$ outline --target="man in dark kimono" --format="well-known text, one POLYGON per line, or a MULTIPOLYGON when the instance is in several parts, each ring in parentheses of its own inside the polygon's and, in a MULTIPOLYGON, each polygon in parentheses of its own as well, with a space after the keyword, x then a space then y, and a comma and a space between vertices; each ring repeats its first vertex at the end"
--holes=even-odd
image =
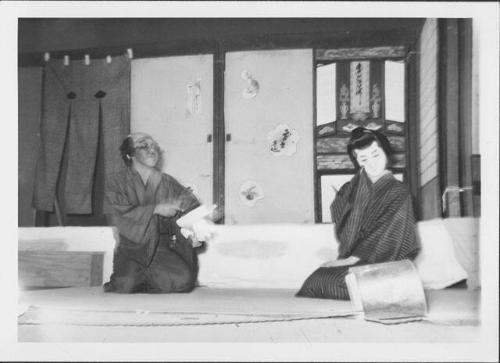
POLYGON ((197 276, 197 256, 193 246, 193 241, 184 237, 176 223, 178 217, 199 206, 199 202, 190 190, 184 187, 172 177, 157 170, 160 159, 160 150, 157 143, 148 135, 143 133, 134 133, 125 139, 120 149, 124 161, 127 166, 126 170, 112 175, 108 178, 105 190, 108 212, 111 223, 118 228, 120 236, 119 245, 115 248, 113 272, 110 281, 104 285, 105 292, 132 293, 138 292, 153 293, 189 292, 194 288, 197 276))
POLYGON ((311 297, 349 299, 345 278, 350 266, 378 263, 415 258, 420 250, 416 235, 415 220, 411 197, 407 187, 396 179, 387 168, 391 151, 389 143, 383 134, 362 128, 358 128, 353 131, 348 147, 348 152, 358 171, 351 180, 342 186, 331 206, 332 219, 339 244, 339 255, 337 260, 327 262, 315 271, 304 283, 297 295, 311 297))

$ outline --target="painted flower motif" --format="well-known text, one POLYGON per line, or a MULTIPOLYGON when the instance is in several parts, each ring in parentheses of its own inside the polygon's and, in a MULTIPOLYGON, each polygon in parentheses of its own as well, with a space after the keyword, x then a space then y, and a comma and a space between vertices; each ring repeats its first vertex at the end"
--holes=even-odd
POLYGON ((254 200, 257 195, 257 193, 254 185, 248 189, 241 192, 247 200, 250 201, 254 200))
POLYGON ((299 137, 296 131, 285 124, 280 124, 273 130, 268 133, 269 149, 275 156, 284 155, 290 156, 296 152, 296 144, 299 139, 299 137))
POLYGON ((240 188, 240 199, 246 206, 253 207, 257 201, 263 198, 263 191, 261 187, 254 181, 249 180, 242 184, 240 188))
POLYGON ((246 70, 241 71, 241 78, 247 82, 248 82, 248 86, 243 89, 242 94, 243 98, 246 99, 250 99, 256 97, 259 91, 260 87, 258 81, 254 79, 252 75, 246 70))

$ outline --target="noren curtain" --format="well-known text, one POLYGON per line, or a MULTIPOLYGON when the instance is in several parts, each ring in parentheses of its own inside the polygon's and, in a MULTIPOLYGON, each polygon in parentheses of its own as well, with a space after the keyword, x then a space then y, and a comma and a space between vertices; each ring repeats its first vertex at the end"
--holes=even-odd
MULTIPOLYGON (((96 183, 96 165, 102 169, 99 174, 105 179, 106 175, 120 170, 123 166, 118 149, 121 142, 128 134, 130 129, 130 60, 127 56, 114 57, 109 64, 103 59, 92 60, 87 66, 83 61, 73 61, 66 67, 61 60, 52 60, 45 64, 44 77, 41 128, 40 132, 41 140, 40 152, 35 174, 35 184, 33 205, 37 210, 52 211, 58 187, 62 185, 64 189, 58 193, 64 196, 64 212, 70 214, 102 213, 102 201, 96 204, 92 198, 103 199, 92 191, 96 183), (63 159, 67 162, 64 175, 61 174, 63 159), (60 176, 65 177, 61 182, 60 176)), ((105 182, 99 179, 101 186, 105 182)))

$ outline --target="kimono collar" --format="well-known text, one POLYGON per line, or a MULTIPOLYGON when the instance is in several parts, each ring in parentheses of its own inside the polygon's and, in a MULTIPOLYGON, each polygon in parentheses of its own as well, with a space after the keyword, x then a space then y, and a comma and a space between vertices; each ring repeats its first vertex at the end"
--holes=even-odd
POLYGON ((138 171, 132 166, 128 167, 129 172, 132 177, 138 179, 142 185, 146 186, 146 185, 150 184, 156 187, 160 182, 162 177, 162 173, 156 169, 153 169, 149 175, 147 183, 144 185, 142 178, 138 171))
POLYGON ((394 179, 393 173, 390 171, 385 172, 374 184, 369 177, 364 169, 362 169, 360 173, 362 177, 363 178, 364 178, 369 186, 372 187, 386 184, 389 180, 390 181, 394 179))

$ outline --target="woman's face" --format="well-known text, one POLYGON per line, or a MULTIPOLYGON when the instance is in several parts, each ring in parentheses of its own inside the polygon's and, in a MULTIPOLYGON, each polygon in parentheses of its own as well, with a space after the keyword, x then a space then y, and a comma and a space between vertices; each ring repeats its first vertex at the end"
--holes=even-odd
POLYGON ((157 165, 160 157, 159 147, 157 143, 153 139, 149 137, 141 138, 134 142, 134 146, 135 150, 133 158, 134 162, 153 168, 157 165))
POLYGON ((377 179, 385 172, 387 165, 387 156, 383 150, 375 140, 371 145, 363 149, 355 149, 354 152, 357 161, 361 168, 365 168, 364 169, 371 180, 377 179))

